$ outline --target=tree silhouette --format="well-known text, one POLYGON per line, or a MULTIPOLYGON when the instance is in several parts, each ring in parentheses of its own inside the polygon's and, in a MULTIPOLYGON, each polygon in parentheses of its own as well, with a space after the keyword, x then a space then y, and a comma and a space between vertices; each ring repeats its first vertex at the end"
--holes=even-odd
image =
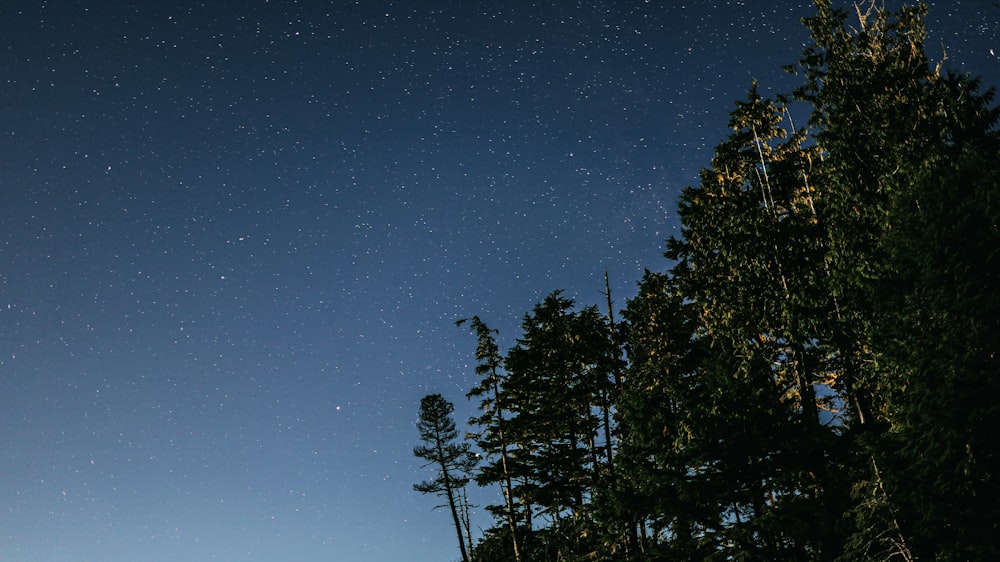
POLYGON ((430 394, 421 399, 419 418, 417 427, 424 444, 414 447, 414 455, 429 462, 423 466, 434 466, 437 471, 435 478, 413 485, 415 490, 425 494, 430 493, 445 497, 453 519, 463 562, 468 562, 471 545, 467 545, 463 527, 464 513, 464 488, 470 480, 469 474, 475 466, 477 461, 475 455, 471 453, 469 444, 456 442, 458 432, 452 416, 455 407, 440 394, 430 394))
POLYGON ((812 37, 796 67, 804 82, 792 96, 761 97, 755 84, 730 114, 731 134, 720 143, 696 186, 685 189, 678 204, 682 230, 667 242, 668 272, 646 274, 618 323, 596 311, 553 293, 524 317, 521 336, 502 359, 492 330, 473 317, 481 383, 469 393, 482 401, 476 440, 489 459, 475 476, 478 484, 501 484, 507 505, 490 508, 505 523, 485 531, 472 556, 477 562, 510 561, 512 544, 520 561, 551 560, 601 562, 681 560, 772 560, 814 562, 983 561, 1000 559, 996 530, 1000 515, 1000 462, 994 432, 999 423, 997 358, 1000 354, 1000 110, 974 77, 946 73, 923 54, 925 3, 891 12, 871 1, 855 7, 857 24, 828 0, 814 0, 816 15, 803 21, 812 37), (792 99, 812 107, 807 131, 792 125, 792 99))
MULTIPOLYGON (((470 423, 478 426, 482 429, 473 435, 487 459, 487 466, 481 468, 476 478, 477 483, 481 485, 500 482, 505 502, 505 515, 509 529, 515 562, 521 561, 518 539, 517 524, 518 516, 515 509, 515 500, 511 475, 509 445, 505 430, 505 417, 504 394, 500 391, 504 379, 502 368, 503 359, 495 338, 496 331, 491 329, 477 316, 473 316, 470 321, 470 328, 477 337, 476 357, 479 362, 474 372, 482 377, 481 383, 467 393, 467 398, 481 397, 480 408, 483 413, 471 419, 470 423)), ((456 321, 457 326, 464 325, 466 318, 456 321)))

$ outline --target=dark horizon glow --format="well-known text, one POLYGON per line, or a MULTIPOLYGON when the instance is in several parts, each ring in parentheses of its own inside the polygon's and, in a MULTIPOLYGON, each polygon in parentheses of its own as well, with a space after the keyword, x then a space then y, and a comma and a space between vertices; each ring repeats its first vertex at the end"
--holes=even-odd
MULTIPOLYGON (((811 14, 810 0, 752 1, 498 3, 478 1, 382 2, 236 1, 152 3, 12 1, 0 5, 2 49, 0 155, 0 555, 3 561, 316 560, 456 560, 458 554, 448 514, 411 485, 428 477, 412 453, 420 397, 438 392, 455 403, 459 428, 472 411, 464 393, 474 385, 474 337, 453 321, 476 314, 499 331, 504 350, 513 342, 522 316, 548 293, 559 288, 582 305, 601 304, 604 270, 609 270, 616 307, 622 307, 645 269, 664 270, 663 241, 676 233, 675 197, 710 159, 733 104, 757 80, 764 96, 787 92, 798 82, 781 68, 795 61, 808 38, 798 19, 811 14)), ((1000 84, 1000 10, 986 0, 931 2, 927 53, 937 61, 943 43, 950 67, 982 76, 986 86, 1000 84)), ((501 501, 495 489, 474 492, 479 504, 501 501)))

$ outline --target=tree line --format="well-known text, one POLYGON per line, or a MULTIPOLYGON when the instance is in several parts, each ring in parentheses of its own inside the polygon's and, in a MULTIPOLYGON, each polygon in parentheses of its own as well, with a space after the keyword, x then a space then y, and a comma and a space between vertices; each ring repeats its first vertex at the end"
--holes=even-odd
POLYGON ((504 353, 493 330, 478 316, 461 322, 475 335, 478 384, 468 394, 480 404, 467 436, 458 436, 450 404, 438 394, 425 398, 420 408, 422 445, 414 452, 436 467, 434 479, 416 488, 448 497, 464 562, 733 560, 834 561, 1000 561, 1000 448, 995 433, 1000 425, 1000 145, 993 89, 982 90, 978 80, 931 63, 924 50, 926 4, 890 11, 873 3, 851 14, 815 0, 815 14, 804 21, 812 39, 791 71, 801 77, 801 86, 787 95, 764 99, 754 84, 729 115, 730 136, 718 145, 698 184, 682 191, 678 211, 683 229, 666 243, 667 271, 647 272, 617 318, 610 302, 581 307, 556 290, 524 316, 520 335, 504 353), (468 482, 498 488, 494 525, 473 542, 463 490, 468 482), (793 126, 789 107, 805 103, 810 115, 803 129, 793 126))

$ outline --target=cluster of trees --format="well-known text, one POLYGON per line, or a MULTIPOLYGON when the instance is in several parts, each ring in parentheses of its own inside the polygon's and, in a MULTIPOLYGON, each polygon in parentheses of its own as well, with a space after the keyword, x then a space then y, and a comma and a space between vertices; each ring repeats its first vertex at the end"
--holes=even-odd
MULTIPOLYGON (((524 317, 521 337, 503 354, 491 329, 478 316, 467 321, 476 337, 479 385, 468 394, 482 405, 461 443, 453 422, 443 434, 420 433, 429 447, 415 452, 440 467, 434 480, 421 487, 448 494, 464 561, 560 561, 773 560, 802 561, 1000 561, 1000 368, 1000 112, 975 80, 932 65, 923 51, 925 6, 858 9, 856 21, 824 0, 815 0, 816 14, 805 20, 812 41, 792 70, 802 77, 802 86, 786 98, 763 99, 754 86, 730 114, 731 134, 716 150, 698 185, 685 189, 680 200, 681 235, 668 241, 669 271, 646 274, 618 320, 608 308, 579 307, 556 291, 524 317), (500 502, 487 507, 497 522, 474 543, 461 516, 466 503, 460 493, 470 478, 482 486, 498 486, 500 502), (788 106, 805 102, 811 111, 808 130, 793 127, 788 106)), ((421 404, 422 425, 450 421, 450 404, 435 394, 437 406, 421 404)))

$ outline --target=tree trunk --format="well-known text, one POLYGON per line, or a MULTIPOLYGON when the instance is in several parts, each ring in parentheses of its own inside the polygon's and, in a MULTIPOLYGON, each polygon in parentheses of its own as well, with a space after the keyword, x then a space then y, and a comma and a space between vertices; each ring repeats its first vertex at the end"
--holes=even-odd
MULTIPOLYGON (((446 495, 456 531, 461 554, 462 562, 469 562, 463 530, 456 503, 455 491, 453 482, 448 472, 447 466, 443 461, 440 464, 446 495)), ((440 458, 445 458, 443 447, 443 443, 439 441, 437 444, 440 458)))

